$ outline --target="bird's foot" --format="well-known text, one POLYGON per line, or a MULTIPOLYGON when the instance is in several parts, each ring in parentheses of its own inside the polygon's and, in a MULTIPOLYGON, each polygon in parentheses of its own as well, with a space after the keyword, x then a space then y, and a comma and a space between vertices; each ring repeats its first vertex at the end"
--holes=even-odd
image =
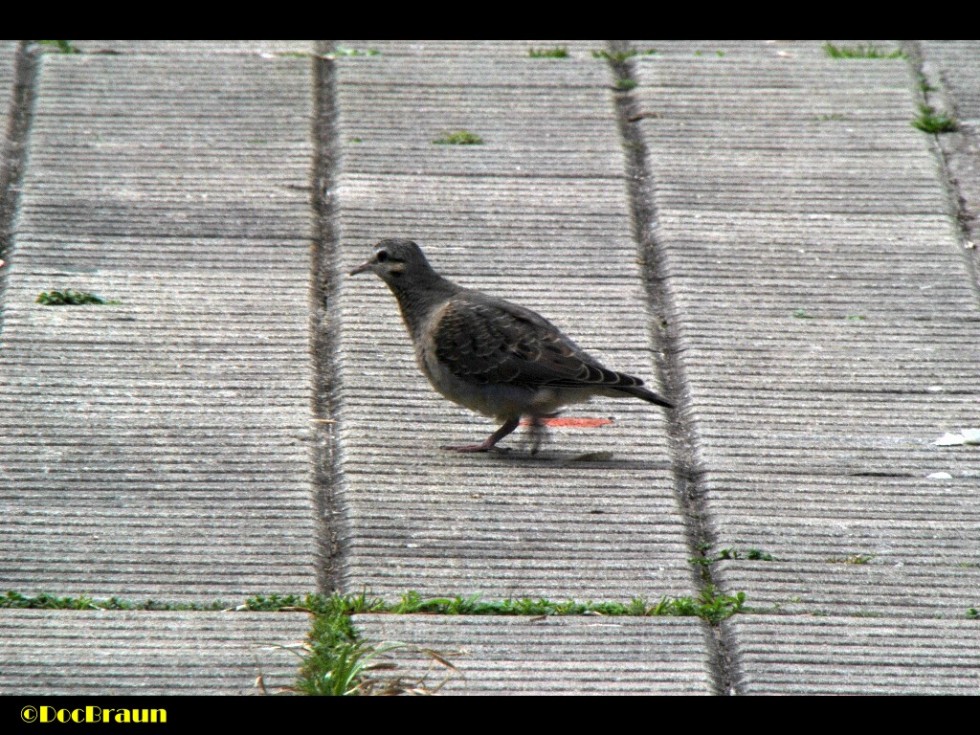
MULTIPOLYGON (((496 444, 503 438, 512 432, 518 425, 519 421, 518 417, 506 420, 503 425, 483 442, 481 444, 456 446, 443 446, 442 449, 464 453, 471 453, 486 452, 494 449, 496 444)), ((502 451, 510 451, 508 450, 499 450, 502 451)))

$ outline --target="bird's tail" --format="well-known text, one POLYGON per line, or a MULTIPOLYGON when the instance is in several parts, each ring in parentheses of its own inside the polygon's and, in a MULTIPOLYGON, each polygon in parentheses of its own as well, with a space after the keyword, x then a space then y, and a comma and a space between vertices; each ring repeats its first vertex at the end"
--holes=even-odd
POLYGON ((674 408, 675 404, 662 396, 641 386, 623 386, 616 388, 623 392, 637 397, 654 404, 668 408, 674 408))

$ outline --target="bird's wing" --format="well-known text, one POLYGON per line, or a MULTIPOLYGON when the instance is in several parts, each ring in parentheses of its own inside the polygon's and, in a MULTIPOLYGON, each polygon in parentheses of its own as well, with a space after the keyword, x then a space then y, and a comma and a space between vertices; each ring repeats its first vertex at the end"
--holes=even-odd
POLYGON ((461 379, 480 384, 509 384, 530 387, 638 386, 643 384, 640 379, 603 368, 548 321, 534 312, 511 303, 474 292, 463 292, 449 301, 432 331, 433 349, 438 360, 454 375, 461 379))

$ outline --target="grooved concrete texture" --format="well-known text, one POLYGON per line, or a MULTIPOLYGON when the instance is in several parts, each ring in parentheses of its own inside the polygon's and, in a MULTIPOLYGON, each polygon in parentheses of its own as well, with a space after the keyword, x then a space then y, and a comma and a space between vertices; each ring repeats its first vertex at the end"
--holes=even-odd
POLYGON ((314 590, 315 539, 308 442, 310 408, 309 309, 311 65, 308 59, 219 55, 131 56, 46 54, 41 61, 14 251, 9 259, 0 352, 0 590, 160 599, 234 599, 246 594, 314 590), (96 292, 121 303, 109 306, 48 307, 35 302, 39 292, 67 288, 96 292))
POLYGON ((908 618, 872 619, 840 617, 828 618, 777 616, 741 616, 733 620, 733 628, 738 639, 745 674, 743 683, 746 694, 854 694, 945 694, 980 695, 980 628, 976 621, 916 619, 911 625, 908 618))
MULTIPOLYGON (((0 42, 0 101, 0 129, 6 134, 9 124, 10 109, 14 99, 14 89, 16 58, 18 45, 16 41, 5 40, 0 42)), ((2 161, 2 165, 7 166, 6 161, 2 161)), ((4 145, 4 154, 8 154, 4 145)))
POLYGON ((0 612, 0 648, 3 652, 3 662, 0 666, 0 694, 75 695, 261 694, 263 684, 268 694, 296 684, 296 652, 302 647, 309 625, 309 615, 294 613, 152 612, 111 611, 87 612, 39 610, 4 610, 0 612))
MULTIPOLYGON (((951 203, 962 196, 965 228, 977 233, 976 44, 919 42, 934 101, 958 110, 962 132, 936 139, 912 129, 918 82, 906 60, 830 60, 819 42, 633 41, 639 128, 647 145, 661 273, 674 304, 669 318, 701 459, 698 478, 718 544, 743 553, 712 568, 725 592, 745 591, 754 612, 727 621, 724 635, 737 690, 747 693, 979 693, 978 628, 965 611, 979 606, 980 454, 977 447, 934 445, 944 432, 980 427, 980 324, 975 255, 964 253, 951 203), (939 145, 958 189, 944 192, 939 145), (749 547, 772 553, 772 563, 743 558, 749 547)), ((207 599, 314 590, 317 540, 311 489, 309 319, 313 80, 310 42, 78 42, 79 55, 46 54, 40 64, 13 250, 5 256, 0 343, 0 591, 166 599, 207 599), (117 306, 49 308, 34 303, 39 291, 71 287, 121 300, 117 306)), ((340 303, 327 305, 337 340, 337 494, 342 513, 342 585, 394 597, 413 587, 426 595, 616 599, 694 594, 690 544, 675 500, 664 414, 641 401, 598 400, 567 415, 615 417, 612 427, 558 431, 539 458, 529 458, 515 435, 510 455, 456 456, 437 446, 483 438, 494 424, 440 399, 418 372, 393 299, 379 280, 342 276, 386 236, 415 237, 446 276, 538 309, 608 364, 656 383, 647 301, 631 221, 611 72, 596 41, 434 42, 342 41, 341 48, 380 55, 337 55, 334 190, 340 303), (482 136, 483 146, 434 145, 439 135, 464 128, 482 136), (569 59, 531 59, 528 49, 561 47, 569 59)), ((260 672, 269 690, 294 683, 296 657, 274 646, 301 644, 309 625, 306 615, 2 610, 0 614, 0 693, 250 693, 260 672)), ((391 651, 401 673, 424 675, 433 649, 460 669, 444 686, 446 693, 711 692, 721 680, 706 626, 694 619, 436 617, 367 615, 355 620, 368 640, 401 640, 418 647, 391 651)), ((0 42, 0 116, 9 124, 16 44, 0 42)))
MULTIPOLYGON (((351 51, 368 52, 374 51, 383 56, 400 58, 411 57, 415 60, 441 57, 469 61, 478 64, 482 61, 491 61, 503 58, 518 60, 531 58, 531 49, 541 51, 564 49, 568 54, 568 59, 593 59, 593 52, 601 52, 608 48, 608 42, 600 40, 419 40, 376 40, 347 40, 335 42, 338 48, 351 51)), ((547 63, 547 58, 537 59, 547 63)))
MULTIPOLYGON (((745 590, 753 607, 843 615, 886 615, 897 630, 919 626, 928 617, 960 618, 978 601, 977 543, 980 526, 980 454, 975 447, 934 445, 945 432, 976 427, 980 409, 980 315, 942 179, 934 141, 908 124, 917 112, 913 76, 905 60, 835 60, 820 56, 818 44, 795 44, 780 58, 762 43, 757 54, 694 58, 641 58, 636 63, 641 120, 653 185, 663 266, 676 311, 672 324, 681 354, 718 547, 761 548, 777 560, 724 562, 719 573, 727 590, 745 590)), ((776 652, 808 646, 804 625, 740 618, 733 627, 748 691, 765 681, 782 660, 776 652), (758 635, 774 656, 750 655, 740 633, 766 629, 758 635)), ((901 658, 903 639, 900 634, 865 652, 867 664, 901 658)), ((838 687, 796 671, 796 691, 857 691, 850 678, 838 687)), ((972 645, 963 623, 949 624, 942 635, 956 650, 972 645)), ((953 676, 968 677, 965 663, 953 676)), ((916 690, 903 684, 891 691, 916 690)))
POLYGON ((208 41, 180 40, 173 41, 163 40, 81 40, 72 42, 81 52, 91 54, 164 55, 170 57, 189 55, 197 56, 201 54, 267 55, 294 56, 298 54, 311 54, 315 52, 315 45, 313 41, 290 40, 238 40, 225 39, 208 41))
POLYGON ((964 254, 972 274, 978 306, 980 302, 980 230, 980 44, 973 42, 951 41, 922 41, 917 45, 922 59, 922 71, 932 88, 928 93, 928 103, 950 113, 957 120, 957 130, 937 137, 944 154, 949 177, 955 183, 959 217, 967 238, 964 254))
MULTIPOLYGON (((568 415, 614 417, 614 425, 592 430, 554 430, 552 443, 533 459, 517 437, 503 442, 518 449, 510 454, 462 455, 440 451, 439 445, 477 441, 495 429, 494 423, 440 398, 419 371, 395 301, 385 285, 370 273, 349 279, 345 273, 371 255, 371 245, 383 237, 410 237, 421 244, 435 267, 452 280, 510 299, 544 314, 610 367, 656 382, 644 290, 631 231, 622 149, 607 64, 593 58, 531 59, 525 45, 502 44, 471 55, 457 45, 452 56, 441 47, 412 61, 387 56, 342 58, 336 62, 337 138, 343 150, 335 191, 341 272, 338 353, 340 499, 347 512, 343 588, 395 597, 411 587, 425 595, 476 594, 489 598, 526 597, 627 600, 693 593, 684 526, 674 498, 663 412, 641 401, 608 399, 568 410, 568 415), (480 135, 483 145, 441 145, 433 142, 445 132, 462 129, 480 135), (610 451, 611 457, 577 461, 581 454, 610 451)), ((341 42, 345 46, 376 46, 375 42, 341 42)))
POLYGON ((572 618, 391 616, 362 614, 353 620, 366 640, 407 643, 386 656, 397 661, 398 667, 391 673, 409 682, 419 682, 431 689, 443 683, 440 693, 479 695, 506 694, 539 695, 562 694, 710 694, 711 677, 704 660, 705 631, 696 618, 660 618, 576 617, 572 618), (455 667, 452 671, 427 653, 432 651, 455 667))
POLYGON ((932 73, 930 81, 934 86, 941 87, 954 104, 957 116, 961 121, 975 126, 980 124, 980 89, 977 85, 980 66, 980 49, 976 41, 961 40, 957 41, 944 40, 942 41, 921 41, 920 45, 925 63, 925 70, 932 73))

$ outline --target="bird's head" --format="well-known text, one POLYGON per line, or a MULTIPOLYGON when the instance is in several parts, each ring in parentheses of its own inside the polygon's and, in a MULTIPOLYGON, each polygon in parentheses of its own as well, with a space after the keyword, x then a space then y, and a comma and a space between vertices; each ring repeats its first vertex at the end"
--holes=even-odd
POLYGON ((405 239, 384 239, 375 245, 373 257, 351 271, 351 276, 367 271, 372 271, 390 285, 395 286, 405 281, 410 282, 420 280, 434 272, 422 251, 415 242, 405 239))

